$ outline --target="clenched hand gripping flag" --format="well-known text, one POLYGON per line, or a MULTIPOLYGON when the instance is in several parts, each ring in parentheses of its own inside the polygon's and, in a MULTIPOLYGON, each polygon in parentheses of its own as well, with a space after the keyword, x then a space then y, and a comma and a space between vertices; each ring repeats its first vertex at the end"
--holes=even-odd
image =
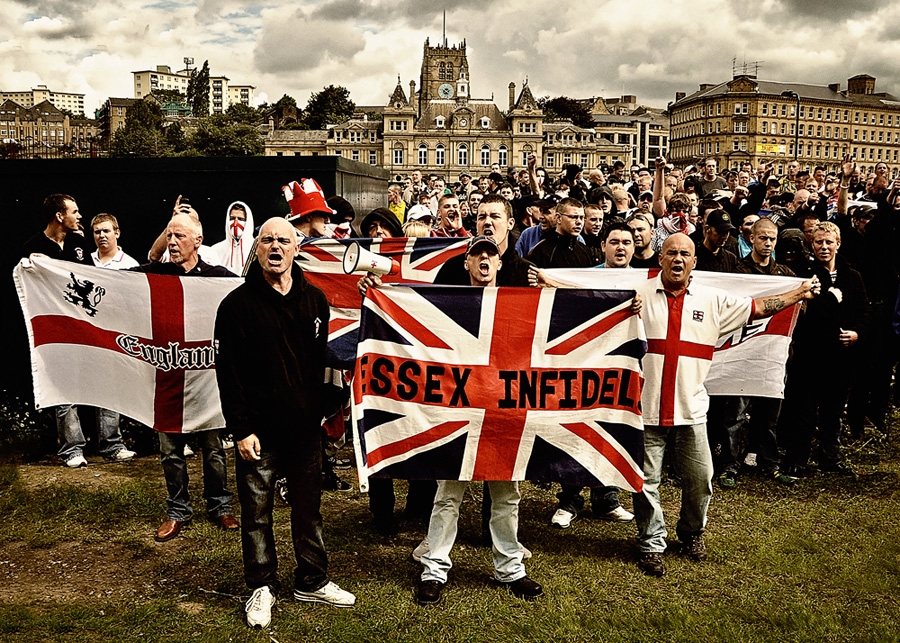
POLYGON ((353 389, 353 418, 361 485, 370 477, 478 480, 553 480, 588 486, 613 485, 638 492, 642 488, 643 436, 640 406, 642 379, 639 361, 647 349, 642 323, 630 310, 633 292, 512 288, 472 288, 437 286, 397 286, 370 290, 363 307, 353 389))

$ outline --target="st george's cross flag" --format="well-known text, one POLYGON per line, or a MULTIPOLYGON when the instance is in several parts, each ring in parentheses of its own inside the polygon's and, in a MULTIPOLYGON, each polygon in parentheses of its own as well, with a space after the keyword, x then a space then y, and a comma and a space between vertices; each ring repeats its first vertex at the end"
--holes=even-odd
POLYGON ((296 260, 310 282, 323 290, 330 304, 329 340, 326 355, 326 363, 333 368, 352 369, 355 360, 362 298, 356 287, 363 274, 357 273, 348 275, 343 272, 342 261, 347 246, 355 240, 362 249, 396 260, 400 266, 399 273, 380 277, 384 283, 432 283, 446 260, 464 251, 468 239, 423 237, 419 238, 366 239, 308 239, 302 244, 296 260))
MULTIPOLYGON (((710 395, 784 398, 785 372, 791 339, 801 305, 799 303, 767 318, 751 321, 740 329, 720 337, 711 356, 711 365, 704 384, 710 395)), ((793 277, 724 273, 694 270, 691 274, 692 282, 720 289, 735 297, 763 297, 787 292, 799 286, 803 279, 793 277)), ((555 280, 582 288, 635 288, 637 284, 656 277, 660 270, 634 269, 623 270, 607 269, 556 269, 547 271, 555 280)))
POLYGON ((168 276, 105 269, 46 258, 23 259, 13 273, 24 315, 30 344, 36 407, 41 408, 62 404, 85 404, 114 410, 163 432, 189 432, 224 427, 215 375, 214 322, 219 302, 244 280, 240 278, 208 278, 168 276))
POLYGON ((640 361, 647 348, 642 323, 630 310, 633 291, 611 292, 570 289, 485 288, 439 286, 400 286, 370 289, 363 307, 359 347, 353 384, 353 415, 360 480, 364 488, 369 477, 476 480, 552 480, 587 486, 612 485, 638 492, 643 487, 643 432, 640 407, 642 381, 640 361))

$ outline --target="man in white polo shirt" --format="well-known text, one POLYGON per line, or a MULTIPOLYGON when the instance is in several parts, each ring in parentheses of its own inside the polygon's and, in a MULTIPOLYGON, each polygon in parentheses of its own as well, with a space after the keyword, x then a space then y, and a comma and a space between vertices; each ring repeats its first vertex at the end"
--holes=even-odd
POLYGON ((690 275, 696 264, 695 246, 687 235, 679 233, 666 238, 659 256, 661 271, 657 277, 636 288, 643 301, 643 317, 649 349, 643 360, 645 381, 641 399, 645 435, 644 486, 642 492, 634 494, 634 507, 638 528, 639 566, 647 575, 662 576, 665 572, 662 555, 665 550, 667 533, 658 490, 668 433, 673 432, 671 443, 674 453, 674 461, 682 479, 682 501, 676 531, 689 557, 697 562, 705 559, 706 551, 703 539, 712 487, 713 463, 707 439, 706 421, 709 399, 703 383, 709 370, 715 345, 719 337, 740 328, 752 320, 767 317, 804 299, 811 299, 819 290, 818 278, 805 281, 799 287, 785 294, 755 299, 734 297, 722 290, 692 284, 690 275))
POLYGON ((103 213, 95 216, 90 223, 97 250, 90 255, 94 266, 120 270, 139 266, 137 261, 125 253, 118 245, 120 231, 116 217, 110 214, 103 213))

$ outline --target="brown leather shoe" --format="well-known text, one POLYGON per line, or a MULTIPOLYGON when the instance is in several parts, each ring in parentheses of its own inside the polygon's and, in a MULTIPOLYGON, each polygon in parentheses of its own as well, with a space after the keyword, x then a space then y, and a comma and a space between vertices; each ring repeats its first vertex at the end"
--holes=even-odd
POLYGON ((185 522, 168 519, 161 524, 156 533, 155 540, 159 542, 164 542, 175 538, 180 532, 182 526, 186 524, 185 522))
POLYGON ((213 519, 213 522, 221 528, 225 530, 232 530, 240 528, 240 524, 232 514, 224 514, 213 519))

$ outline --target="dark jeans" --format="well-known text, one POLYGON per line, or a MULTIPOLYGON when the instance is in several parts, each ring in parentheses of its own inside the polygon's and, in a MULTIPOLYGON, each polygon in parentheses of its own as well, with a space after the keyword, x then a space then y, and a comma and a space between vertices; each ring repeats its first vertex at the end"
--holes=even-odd
POLYGON ((280 476, 286 477, 291 513, 291 532, 297 567, 295 571, 295 589, 302 591, 314 591, 327 584, 327 557, 323 535, 323 522, 320 510, 322 479, 322 461, 321 432, 315 429, 305 432, 303 442, 285 443, 261 442, 260 461, 246 461, 236 452, 236 475, 238 494, 241 507, 241 533, 245 580, 249 588, 254 589, 267 585, 277 589, 277 559, 273 526, 273 502, 276 479, 280 476))
MULTIPOLYGON (((614 486, 604 486, 590 489, 591 508, 595 515, 605 514, 620 506, 618 495, 619 489, 614 486)), ((572 485, 562 484, 562 489, 557 495, 559 502, 558 508, 577 515, 584 507, 584 500, 581 494, 582 487, 572 485)))
POLYGON ((222 446, 220 430, 216 429, 193 433, 158 433, 162 465, 168 493, 167 504, 167 518, 183 522, 191 519, 193 511, 188 490, 189 481, 184 454, 184 448, 189 437, 195 437, 199 442, 203 457, 204 496, 208 515, 213 518, 233 512, 231 505, 232 495, 227 488, 227 470, 225 452, 222 446))
MULTIPOLYGON (((432 510, 438 483, 433 480, 409 480, 404 513, 407 518, 420 521, 427 526, 432 510)), ((376 519, 389 520, 393 518, 396 499, 392 479, 380 478, 369 478, 369 507, 371 512, 376 519)))
POLYGON ((831 353, 823 350, 823 354, 794 355, 794 360, 789 366, 783 407, 779 425, 778 439, 785 450, 785 464, 789 467, 807 465, 810 457, 814 431, 818 426, 819 466, 832 466, 841 461, 840 444, 841 416, 848 396, 850 373, 846 353, 831 353), (823 370, 823 364, 828 364, 827 370, 823 370))

